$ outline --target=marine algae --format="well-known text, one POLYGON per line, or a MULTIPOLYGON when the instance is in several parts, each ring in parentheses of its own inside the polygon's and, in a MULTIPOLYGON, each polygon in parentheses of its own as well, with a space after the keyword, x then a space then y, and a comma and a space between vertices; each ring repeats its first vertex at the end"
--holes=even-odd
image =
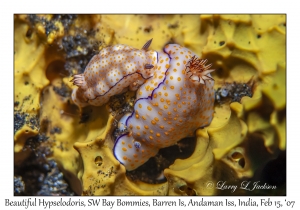
MULTIPOLYGON (((40 15, 36 16, 15 15, 15 67, 14 71, 15 79, 15 145, 14 149, 16 167, 25 161, 29 151, 24 151, 24 146, 29 138, 42 134, 46 135, 52 152, 51 158, 55 160, 74 191, 79 195, 234 195, 229 191, 225 192, 209 186, 225 179, 230 183, 239 183, 243 180, 251 180, 260 175, 256 172, 286 149, 286 85, 285 81, 286 67, 285 47, 286 41, 286 15, 102 15, 86 15, 70 16, 40 15), (114 141, 113 133, 120 114, 107 105, 96 107, 89 106, 79 110, 70 100, 70 92, 74 87, 69 81, 72 75, 82 72, 89 59, 105 46, 116 44, 125 44, 138 48, 153 37, 152 49, 160 51, 166 43, 176 43, 189 48, 202 57, 208 59, 216 70, 212 75, 215 80, 215 91, 226 83, 246 83, 252 78, 256 83, 252 97, 245 96, 239 102, 215 104, 215 113, 211 126, 195 131, 195 147, 189 158, 177 159, 162 171, 163 179, 159 178, 153 184, 133 179, 126 173, 125 167, 115 159, 112 152, 114 141)), ((265 191, 253 192, 237 191, 235 195, 259 194, 268 195, 265 191)))

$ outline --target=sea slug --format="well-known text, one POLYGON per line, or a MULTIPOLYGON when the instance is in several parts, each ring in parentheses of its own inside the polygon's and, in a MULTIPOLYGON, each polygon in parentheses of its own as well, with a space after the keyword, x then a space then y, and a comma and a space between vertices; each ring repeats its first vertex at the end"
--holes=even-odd
POLYGON ((118 137, 115 143, 113 150, 115 157, 125 166, 127 170, 133 170, 140 166, 157 153, 159 149, 173 145, 182 138, 193 135, 196 129, 202 127, 209 125, 213 116, 214 94, 214 81, 210 74, 214 70, 210 69, 211 64, 206 65, 207 60, 199 59, 193 52, 186 48, 176 44, 169 44, 165 46, 162 52, 149 51, 147 42, 147 47, 139 50, 123 45, 117 45, 117 47, 111 47, 93 58, 88 65, 83 75, 74 77, 74 84, 80 87, 73 92, 73 101, 82 107, 88 104, 97 105, 101 105, 107 102, 112 95, 121 93, 125 87, 130 87, 134 83, 136 84, 130 89, 137 89, 136 98, 133 112, 123 116, 119 124, 120 129, 127 129, 128 132, 118 137), (100 66, 104 59, 104 65, 100 66))
POLYGON ((131 90, 136 90, 144 81, 152 76, 157 62, 157 52, 148 49, 151 43, 152 39, 145 44, 141 50, 137 49, 121 44, 105 48, 98 54, 93 57, 88 64, 83 74, 74 75, 72 82, 79 88, 73 90, 72 97, 73 102, 81 107, 89 105, 100 106, 108 102, 110 97, 124 92, 129 88, 131 90))

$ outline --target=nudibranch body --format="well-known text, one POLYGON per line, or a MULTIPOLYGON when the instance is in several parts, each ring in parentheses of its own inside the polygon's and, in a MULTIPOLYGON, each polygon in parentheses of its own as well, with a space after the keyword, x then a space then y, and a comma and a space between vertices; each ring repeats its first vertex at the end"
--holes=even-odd
POLYGON ((173 145, 182 138, 192 135, 197 128, 206 126, 210 124, 213 115, 214 93, 213 87, 214 82, 209 73, 213 70, 208 69, 211 65, 205 66, 206 61, 202 60, 196 59, 195 54, 186 48, 171 43, 164 48, 164 53, 159 54, 158 62, 153 77, 149 78, 137 91, 137 100, 135 103, 133 113, 126 119, 126 125, 130 133, 123 135, 117 139, 114 149, 114 153, 117 159, 125 166, 127 170, 133 170, 147 161, 150 157, 155 155, 159 149, 173 145))
MULTIPOLYGON (((140 63, 135 69, 139 76, 143 75, 142 80, 138 79, 142 85, 137 89, 136 98, 133 112, 123 116, 119 124, 120 129, 126 128, 129 132, 118 137, 115 143, 113 151, 116 158, 125 166, 127 170, 133 170, 141 165, 157 153, 159 149, 173 145, 181 139, 185 137, 193 135, 194 131, 198 128, 209 125, 213 116, 214 92, 213 87, 214 81, 209 74, 214 70, 210 70, 211 65, 205 65, 207 61, 198 59, 194 53, 188 49, 175 44, 170 44, 164 47, 163 52, 158 53, 151 51, 144 52, 149 55, 147 60, 140 63), (151 68, 145 68, 145 64, 151 64, 151 68)), ((109 92, 117 85, 106 87, 108 98, 116 92, 109 92)), ((118 82, 123 78, 117 77, 118 82)), ((132 70, 127 72, 132 75, 132 70)), ((128 64, 124 63, 121 68, 128 64)), ((126 73, 121 75, 125 77, 126 73)))
POLYGON ((155 65, 157 62, 157 52, 147 49, 153 40, 149 40, 141 50, 136 49, 125 45, 117 45, 105 48, 98 54, 94 56, 88 64, 83 74, 75 75, 73 79, 74 84, 78 86, 78 89, 74 89, 72 96, 74 103, 81 107, 89 105, 100 106, 108 102, 108 101, 111 96, 119 94, 127 90, 127 86, 131 90, 135 90, 148 78, 152 76, 155 65))

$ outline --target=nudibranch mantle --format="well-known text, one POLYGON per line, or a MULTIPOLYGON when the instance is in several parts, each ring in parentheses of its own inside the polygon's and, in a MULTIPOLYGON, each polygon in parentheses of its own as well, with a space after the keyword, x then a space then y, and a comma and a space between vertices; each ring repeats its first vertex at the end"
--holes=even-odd
POLYGON ((79 87, 73 90, 72 96, 71 96, 74 103, 81 107, 89 105, 100 106, 108 102, 108 101, 111 96, 119 94, 126 91, 128 86, 132 90, 136 90, 146 79, 151 77, 155 68, 155 64, 157 63, 157 52, 148 49, 147 51, 149 40, 141 50, 121 44, 105 48, 98 54, 93 57, 88 64, 83 74, 74 75, 73 83, 79 87))
POLYGON ((95 88, 82 98, 90 100, 77 103, 78 105, 85 106, 83 102, 95 105, 101 105, 107 102, 110 96, 121 93, 123 90, 115 90, 116 84, 120 84, 121 88, 129 87, 134 82, 140 81, 137 86, 136 99, 133 112, 123 116, 120 125, 120 130, 126 127, 129 132, 118 137, 115 143, 113 150, 115 157, 124 165, 127 170, 133 170, 140 166, 157 153, 159 149, 170 146, 177 143, 182 138, 193 135, 197 128, 204 127, 210 124, 213 116, 214 94, 213 86, 214 81, 209 74, 214 70, 210 70, 211 65, 205 65, 207 61, 198 58, 193 52, 186 48, 176 44, 169 44, 164 47, 163 52, 156 53, 155 51, 145 50, 139 50, 127 47, 124 45, 116 45, 120 48, 126 48, 122 55, 128 59, 125 61, 115 59, 119 56, 118 51, 112 52, 109 57, 101 51, 98 60, 102 62, 101 60, 109 59, 106 68, 99 71, 98 75, 94 73, 95 69, 101 69, 98 64, 91 64, 93 58, 86 68, 85 77, 87 84, 86 89, 80 87, 73 93, 76 100, 92 84, 102 81, 106 81, 107 87, 101 83, 102 87, 100 92, 106 93, 98 98, 95 88), (109 65, 116 65, 109 61, 115 60, 120 64, 116 67, 109 67, 109 65), (123 77, 129 76, 131 82, 127 83, 123 77), (125 68, 131 62, 133 68, 125 68), (119 72, 114 69, 121 69, 126 72, 119 72), (108 82, 112 79, 115 84, 108 82), (92 83, 92 76, 96 77, 92 83), (96 102, 92 102, 93 97, 95 98, 96 102), (134 57, 139 54, 139 58, 134 57), (136 74, 136 78, 132 76, 136 74), (113 77, 111 72, 114 72, 113 77), (129 59, 136 59, 132 61, 129 59))
POLYGON ((197 128, 206 126, 210 124, 213 115, 214 93, 213 87, 214 82, 210 75, 211 70, 203 69, 206 74, 201 77, 197 77, 190 68, 189 62, 195 59, 195 54, 188 49, 175 44, 170 44, 164 47, 164 53, 159 53, 159 57, 156 69, 153 76, 147 80, 137 91, 137 99, 134 106, 134 112, 126 119, 126 125, 130 133, 120 136, 116 141, 114 148, 114 155, 125 166, 127 170, 133 170, 141 165, 157 153, 159 149, 170 146, 174 144, 184 137, 191 136, 197 128), (136 147, 138 141, 139 148, 136 147))

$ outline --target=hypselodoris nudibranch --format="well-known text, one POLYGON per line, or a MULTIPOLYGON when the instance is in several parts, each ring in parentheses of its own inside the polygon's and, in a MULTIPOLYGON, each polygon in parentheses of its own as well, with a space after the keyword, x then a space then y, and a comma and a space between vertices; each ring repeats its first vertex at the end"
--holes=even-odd
POLYGON ((193 135, 196 129, 202 127, 209 125, 213 117, 214 91, 213 89, 214 81, 210 74, 214 70, 210 69, 211 64, 206 65, 207 60, 199 59, 195 53, 188 49, 176 44, 169 44, 165 46, 162 52, 157 52, 148 50, 151 40, 140 50, 123 45, 117 45, 103 50, 91 60, 83 74, 74 76, 74 84, 78 86, 74 91, 72 95, 73 100, 78 106, 95 105, 101 105, 107 102, 112 95, 122 93, 128 89, 137 90, 135 103, 133 112, 125 114, 120 121, 119 126, 123 128, 126 127, 129 132, 118 137, 116 140, 113 150, 115 157, 124 165, 127 170, 133 170, 145 163, 151 157, 157 154, 159 149, 173 145, 181 139, 185 137, 193 135))
POLYGON ((143 46, 142 50, 137 49, 124 45, 117 45, 105 48, 98 54, 93 57, 88 64, 83 74, 78 74, 73 77, 73 84, 77 85, 79 89, 74 89, 71 97, 75 104, 81 107, 89 105, 100 106, 108 102, 110 97, 124 92, 129 88, 131 91, 135 90, 149 78, 153 75, 154 66, 157 62, 157 52, 148 49, 152 40, 150 40, 143 46))

